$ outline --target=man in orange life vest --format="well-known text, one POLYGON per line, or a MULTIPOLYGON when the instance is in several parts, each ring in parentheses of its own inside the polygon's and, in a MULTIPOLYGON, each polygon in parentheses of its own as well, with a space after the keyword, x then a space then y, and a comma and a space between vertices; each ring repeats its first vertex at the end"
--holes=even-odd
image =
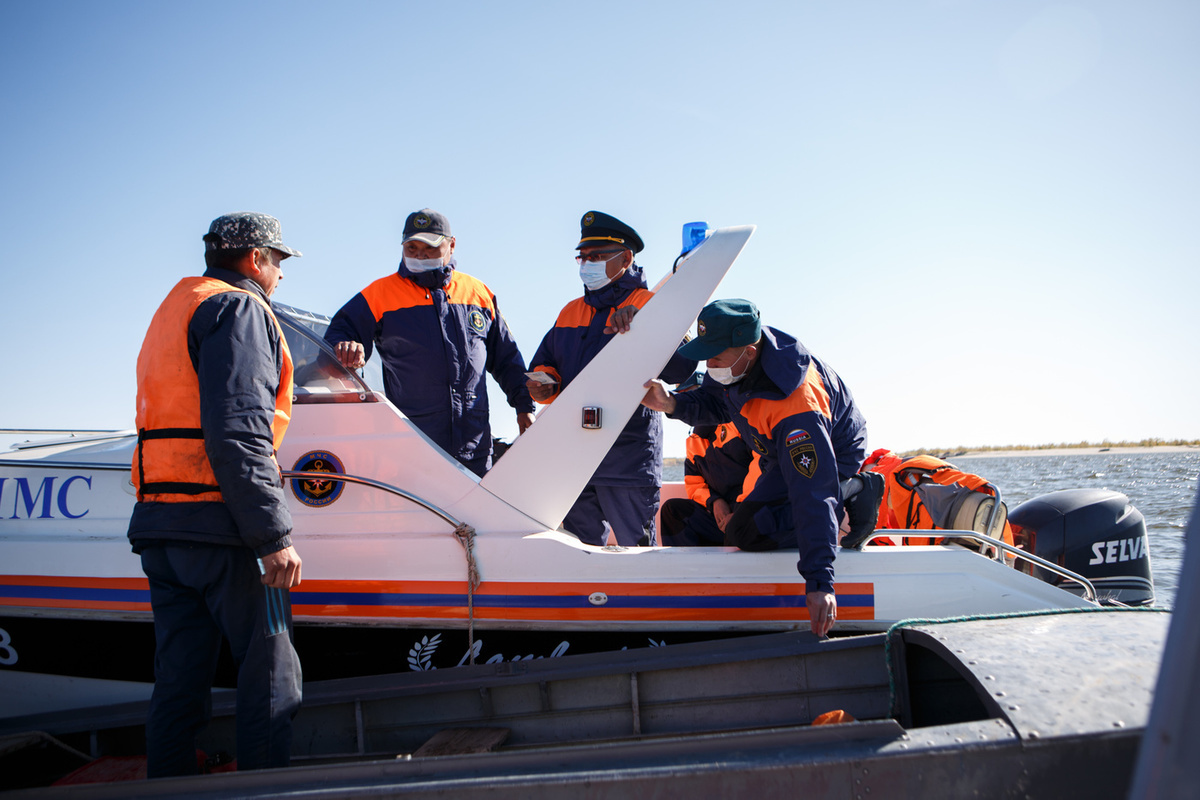
POLYGON ((146 729, 149 777, 196 773, 195 737, 211 717, 210 690, 223 636, 229 640, 237 666, 237 758, 239 770, 288 765, 292 720, 301 703, 301 670, 292 642, 289 589, 301 582, 301 560, 290 540, 292 524, 275 455, 291 415, 292 363, 284 335, 267 301, 282 278, 281 260, 301 254, 282 243, 279 221, 265 214, 242 212, 216 218, 204 238, 207 269, 203 276, 181 279, 153 317, 137 360, 137 444, 131 472, 138 495, 127 534, 149 580, 156 639, 155 682, 146 729))
POLYGON ((833 567, 843 501, 840 484, 856 475, 866 454, 866 424, 850 392, 836 373, 787 333, 761 325, 758 309, 747 300, 718 300, 700 311, 696 338, 678 348, 682 356, 707 360, 708 374, 698 390, 672 394, 661 380, 648 381, 644 405, 693 425, 734 422, 742 437, 759 456, 760 475, 725 527, 725 543, 749 550, 764 550, 799 545, 799 570, 806 582, 806 599, 812 632, 823 637, 836 620, 833 567))

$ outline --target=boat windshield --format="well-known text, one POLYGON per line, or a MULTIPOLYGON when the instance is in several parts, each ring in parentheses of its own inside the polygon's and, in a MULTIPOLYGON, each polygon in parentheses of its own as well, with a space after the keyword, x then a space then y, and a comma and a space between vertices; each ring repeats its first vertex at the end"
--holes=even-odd
POLYGON ((295 403, 372 402, 376 400, 372 386, 383 386, 381 369, 376 358, 364 369, 356 372, 341 365, 333 351, 322 337, 330 322, 328 317, 278 303, 272 303, 272 307, 283 329, 294 365, 295 403))

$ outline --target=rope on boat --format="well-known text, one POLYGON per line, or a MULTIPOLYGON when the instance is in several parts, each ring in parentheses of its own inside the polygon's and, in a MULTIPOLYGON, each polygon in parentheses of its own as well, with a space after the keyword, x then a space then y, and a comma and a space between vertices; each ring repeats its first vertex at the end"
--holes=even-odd
POLYGON ((885 635, 884 650, 886 667, 888 671, 891 716, 896 717, 899 713, 898 703, 899 699, 896 686, 896 668, 893 662, 892 652, 894 633, 901 629, 921 625, 1011 619, 1042 616, 1111 612, 1150 612, 1169 613, 1169 609, 1158 607, 1105 607, 1096 608, 1049 609, 995 614, 972 615, 944 618, 917 618, 901 620, 890 626, 885 635))
POLYGON ((470 665, 475 665, 473 603, 473 596, 480 583, 479 571, 474 552, 475 534, 475 529, 467 523, 460 523, 455 529, 455 536, 463 547, 467 558, 468 649, 470 665))

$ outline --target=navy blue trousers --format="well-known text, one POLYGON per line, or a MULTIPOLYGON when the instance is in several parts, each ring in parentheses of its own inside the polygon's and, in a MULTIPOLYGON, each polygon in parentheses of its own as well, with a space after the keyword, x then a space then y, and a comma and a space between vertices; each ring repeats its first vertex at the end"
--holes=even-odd
POLYGON ((737 506, 725 529, 725 543, 747 551, 764 551, 796 547, 798 543, 790 502, 784 500, 773 503, 744 501, 737 506))
POLYGON ((718 526, 715 519, 705 506, 686 498, 672 498, 663 503, 660 515, 662 545, 668 546, 720 546, 725 544, 725 535, 718 526))
POLYGON ((300 707, 302 678, 299 660, 293 648, 289 592, 262 586, 256 556, 247 548, 175 543, 146 547, 141 554, 143 569, 149 579, 156 637, 155 682, 146 730, 148 777, 196 774, 195 739, 211 718, 211 689, 223 636, 229 641, 238 670, 236 704, 237 768, 241 770, 288 766, 290 756, 293 718, 300 707))
POLYGON ((562 527, 579 537, 585 543, 602 546, 606 543, 604 524, 606 520, 614 532, 618 543, 623 546, 653 546, 656 541, 655 516, 660 500, 660 486, 609 486, 588 484, 563 520, 562 527))

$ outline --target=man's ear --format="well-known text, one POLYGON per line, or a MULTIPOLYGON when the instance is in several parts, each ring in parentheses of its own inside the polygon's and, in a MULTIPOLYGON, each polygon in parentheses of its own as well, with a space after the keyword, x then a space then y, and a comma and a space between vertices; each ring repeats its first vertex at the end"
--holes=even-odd
POLYGON ((258 248, 251 248, 241 258, 229 266, 231 270, 245 277, 255 278, 262 273, 264 257, 258 248))
POLYGON ((256 277, 261 274, 268 260, 260 248, 252 248, 243 262, 247 269, 247 277, 256 277))

